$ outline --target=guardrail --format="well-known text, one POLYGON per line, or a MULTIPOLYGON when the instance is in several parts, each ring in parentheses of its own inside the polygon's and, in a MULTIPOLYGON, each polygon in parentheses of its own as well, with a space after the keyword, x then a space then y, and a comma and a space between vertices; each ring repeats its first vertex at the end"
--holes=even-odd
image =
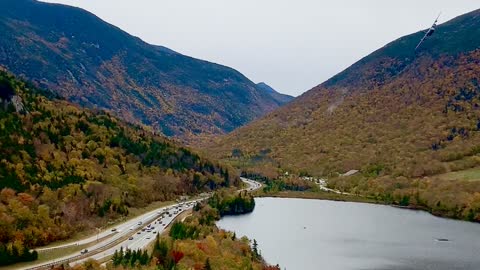
POLYGON ((48 248, 35 249, 39 254, 42 253, 44 253, 52 251, 59 249, 67 248, 72 247, 84 246, 89 245, 95 242, 100 242, 105 240, 113 236, 119 232, 116 231, 114 232, 94 240, 87 242, 79 244, 80 243, 73 243, 61 246, 54 247, 48 248))
POLYGON ((27 270, 35 270, 49 268, 53 267, 57 265, 62 265, 66 263, 68 263, 72 260, 77 260, 84 256, 82 255, 84 254, 80 255, 79 255, 66 259, 54 262, 39 266, 30 268, 27 268, 27 270))
MULTIPOLYGON (((77 243, 71 243, 73 244, 68 244, 63 246, 48 248, 36 249, 34 250, 38 252, 39 253, 43 253, 56 250, 58 249, 67 248, 75 246, 79 246, 79 244, 77 243)), ((87 242, 86 244, 88 244, 87 242)))

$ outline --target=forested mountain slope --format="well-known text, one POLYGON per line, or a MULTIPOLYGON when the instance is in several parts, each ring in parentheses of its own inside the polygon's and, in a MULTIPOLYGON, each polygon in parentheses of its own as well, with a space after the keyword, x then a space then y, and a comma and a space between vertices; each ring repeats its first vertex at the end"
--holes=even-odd
POLYGON ((307 92, 287 105, 245 127, 239 129, 220 139, 210 147, 211 153, 225 159, 240 160, 249 164, 267 161, 281 167, 319 175, 358 169, 368 172, 372 170, 380 175, 419 177, 480 165, 480 159, 477 155, 480 151, 480 9, 439 25, 434 35, 426 40, 416 52, 415 47, 424 34, 423 31, 400 38, 369 55, 324 83, 307 92))
POLYGON ((184 139, 200 134, 216 134, 228 132, 276 108, 283 103, 274 99, 237 71, 227 67, 182 55, 164 47, 151 45, 107 23, 90 13, 78 8, 55 4, 44 3, 33 0, 1 0, 0 5, 0 65, 17 75, 21 75, 41 87, 53 90, 68 100, 84 105, 108 110, 128 121, 150 125, 168 136, 176 136, 184 139))
POLYGON ((2 264, 16 259, 25 247, 31 248, 71 237, 73 233, 105 224, 107 220, 127 215, 130 207, 142 207, 152 202, 172 200, 181 195, 194 194, 223 186, 238 185, 239 179, 232 170, 222 167, 163 137, 153 134, 149 129, 127 124, 104 112, 83 109, 66 101, 57 99, 50 91, 41 91, 22 81, 16 79, 0 70, 0 256, 2 264))

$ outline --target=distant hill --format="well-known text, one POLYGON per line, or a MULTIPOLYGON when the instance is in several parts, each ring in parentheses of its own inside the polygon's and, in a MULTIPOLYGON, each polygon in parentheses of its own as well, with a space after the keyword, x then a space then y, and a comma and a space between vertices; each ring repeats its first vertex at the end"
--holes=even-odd
POLYGON ((283 94, 282 94, 278 92, 264 82, 261 82, 257 84, 257 88, 267 93, 281 106, 289 102, 295 98, 289 95, 283 94))
POLYGON ((375 174, 414 177, 436 174, 480 165, 478 156, 480 142, 480 9, 439 25, 434 35, 426 40, 416 52, 415 47, 425 33, 421 31, 398 39, 362 59, 344 71, 266 116, 221 138, 208 147, 211 154, 224 159, 244 160, 238 164, 250 165, 264 161, 290 170, 303 171, 312 174, 321 175, 358 169, 367 174, 373 170, 375 174))
POLYGON ((84 105, 108 110, 128 121, 150 125, 167 135, 183 138, 200 134, 219 134, 228 132, 257 118, 278 107, 282 102, 271 97, 239 72, 227 67, 185 56, 167 48, 148 44, 114 26, 107 23, 90 13, 81 9, 62 5, 45 3, 32 0, 1 0, 0 8, 0 64, 15 74, 31 80, 38 86, 52 90, 69 100, 84 105))
POLYGON ((211 161, 161 136, 155 135, 148 129, 127 124, 105 112, 88 110, 55 97, 51 92, 37 89, 28 84, 0 71, 0 92, 9 94, 0 96, 0 265, 35 259, 30 256, 22 256, 25 250, 70 237, 76 232, 106 225, 109 219, 115 219, 128 215, 130 207, 139 208, 157 201, 171 201, 182 195, 191 195, 225 186, 238 185, 240 181, 233 170, 211 161))

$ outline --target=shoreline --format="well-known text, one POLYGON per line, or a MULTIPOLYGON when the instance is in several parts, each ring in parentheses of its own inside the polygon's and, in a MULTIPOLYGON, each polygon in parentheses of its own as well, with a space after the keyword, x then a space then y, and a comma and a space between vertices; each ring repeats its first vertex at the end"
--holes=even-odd
POLYGON ((377 204, 384 204, 382 203, 370 198, 352 195, 344 195, 335 193, 323 192, 298 191, 281 191, 274 193, 254 193, 254 196, 259 198, 263 197, 280 198, 297 198, 301 199, 324 200, 337 201, 352 202, 362 203, 377 204))
POLYGON ((454 217, 443 215, 440 213, 436 213, 425 207, 409 205, 410 206, 403 206, 395 204, 390 204, 383 202, 367 197, 351 195, 347 195, 327 192, 323 192, 299 191, 281 191, 274 193, 265 193, 263 192, 254 194, 255 197, 260 198, 274 198, 297 199, 320 200, 324 200, 342 202, 346 202, 363 203, 381 205, 408 210, 415 211, 422 211, 430 214, 435 217, 472 223, 476 224, 480 224, 479 222, 456 218, 454 217))

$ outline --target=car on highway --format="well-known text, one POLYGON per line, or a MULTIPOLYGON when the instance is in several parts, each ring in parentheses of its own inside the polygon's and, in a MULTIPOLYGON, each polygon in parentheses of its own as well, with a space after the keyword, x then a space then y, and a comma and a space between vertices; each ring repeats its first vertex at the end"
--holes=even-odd
POLYGON ((139 232, 138 230, 137 234, 141 234, 140 230, 139 232))
POLYGON ((133 240, 134 239, 133 236, 129 238, 129 240, 133 240))
POLYGON ((88 249, 85 249, 81 251, 80 254, 84 254, 88 253, 88 249))

